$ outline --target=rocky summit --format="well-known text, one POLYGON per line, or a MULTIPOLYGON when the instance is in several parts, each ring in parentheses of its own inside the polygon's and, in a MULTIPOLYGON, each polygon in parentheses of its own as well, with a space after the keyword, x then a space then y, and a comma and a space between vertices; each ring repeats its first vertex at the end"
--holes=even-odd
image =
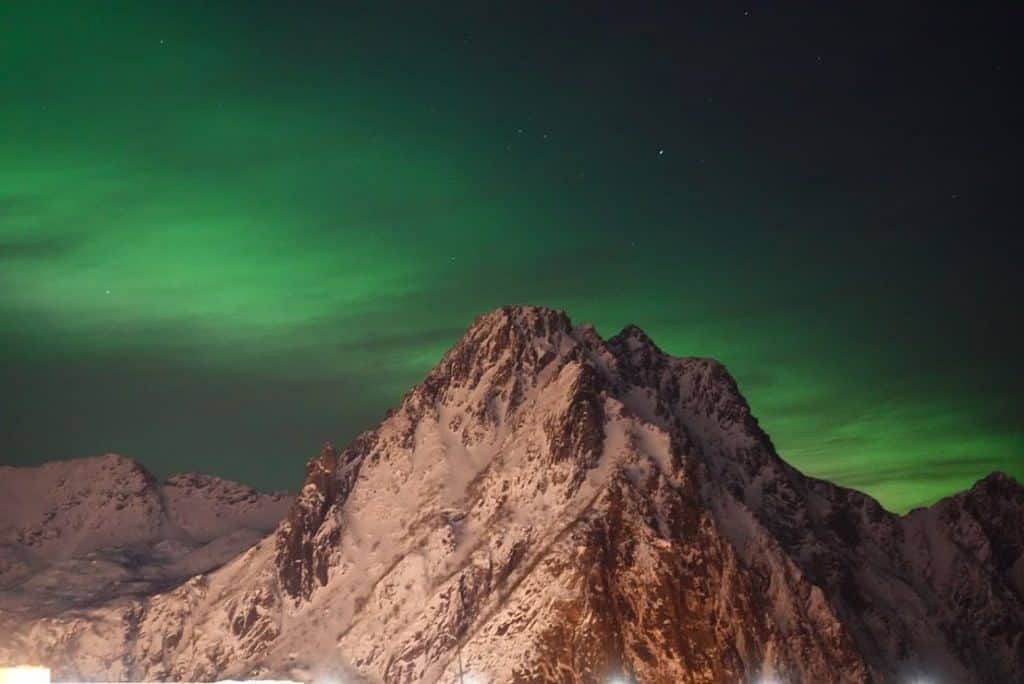
POLYGON ((709 359, 670 357, 635 326, 607 340, 554 309, 509 306, 478 318, 440 362, 379 425, 340 450, 328 445, 307 466, 307 480, 273 533, 227 563, 150 593, 115 595, 59 613, 24 606, 0 636, 0 664, 28 659, 51 665, 57 679, 205 680, 250 677, 379 682, 909 682, 1024 682, 1024 487, 1002 474, 992 474, 968 491, 901 517, 888 512, 866 495, 803 475, 780 459, 723 364, 709 359))

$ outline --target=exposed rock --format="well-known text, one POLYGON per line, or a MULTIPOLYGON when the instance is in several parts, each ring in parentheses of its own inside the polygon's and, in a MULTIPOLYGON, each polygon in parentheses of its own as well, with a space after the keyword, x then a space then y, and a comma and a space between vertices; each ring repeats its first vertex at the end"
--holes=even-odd
POLYGON ((904 682, 919 676, 958 682, 1021 682, 1024 660, 1024 489, 1005 475, 991 475, 966 492, 901 518, 863 494, 804 476, 779 458, 725 367, 714 360, 669 357, 634 325, 605 342, 589 326, 574 328, 562 312, 530 307, 507 307, 478 318, 462 339, 382 423, 340 453, 328 445, 308 466, 305 485, 275 534, 218 571, 156 596, 24 624, 0 639, 0 661, 29 651, 63 664, 77 677, 208 679, 255 675, 312 678, 330 674, 368 682, 451 682, 464 672, 478 682, 604 682, 615 676, 646 683, 786 681, 790 682, 904 682), (92 628, 105 634, 104 646, 81 636, 92 628))

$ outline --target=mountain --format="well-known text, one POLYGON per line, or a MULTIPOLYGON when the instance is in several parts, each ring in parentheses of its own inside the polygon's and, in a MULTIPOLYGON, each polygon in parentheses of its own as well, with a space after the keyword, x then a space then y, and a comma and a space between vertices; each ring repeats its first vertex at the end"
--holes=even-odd
POLYGON ((244 485, 205 475, 181 474, 160 483, 137 462, 110 453, 102 457, 48 463, 31 469, 0 466, 0 629, 10 617, 61 615, 66 611, 104 604, 118 597, 146 596, 171 588, 193 576, 213 570, 245 551, 274 529, 294 499, 283 493, 263 494, 244 485))
POLYGON ((153 596, 117 596, 99 606, 23 619, 0 639, 0 663, 31 657, 54 668, 58 678, 193 680, 254 677, 400 682, 602 682, 615 679, 643 682, 903 682, 921 678, 944 682, 1015 682, 1024 674, 1024 487, 1003 474, 992 474, 966 492, 901 517, 860 493, 803 475, 780 459, 724 366, 710 359, 669 357, 635 326, 603 341, 590 326, 574 327, 563 313, 543 308, 507 307, 478 318, 438 365, 379 425, 339 451, 328 445, 307 466, 306 482, 276 531, 224 566, 153 596))

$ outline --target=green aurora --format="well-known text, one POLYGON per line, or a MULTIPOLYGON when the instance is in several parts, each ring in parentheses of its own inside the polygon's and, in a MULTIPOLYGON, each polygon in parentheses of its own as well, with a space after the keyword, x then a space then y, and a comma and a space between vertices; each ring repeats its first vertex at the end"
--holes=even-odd
POLYGON ((641 29, 575 21, 569 9, 518 14, 486 3, 431 13, 382 3, 377 10, 286 9, 269 4, 111 3, 24 2, 0 8, 3 105, 0 109, 0 379, 3 385, 0 461, 16 465, 116 451, 139 459, 158 473, 201 469, 269 488, 295 487, 319 441, 345 442, 374 424, 441 356, 475 315, 510 302, 564 308, 576 323, 591 322, 606 336, 634 321, 670 354, 716 357, 728 365, 783 458, 810 474, 864 490, 899 512, 959 490, 995 468, 1024 478, 1024 430, 1019 419, 1020 327, 1019 290, 1013 245, 1001 241, 1006 190, 994 168, 1014 154, 979 136, 1010 133, 998 100, 988 109, 952 112, 972 126, 927 119, 945 103, 938 89, 899 94, 886 120, 848 93, 859 77, 840 35, 819 39, 834 50, 820 66, 817 47, 795 45, 779 57, 829 72, 787 76, 791 67, 762 59, 783 31, 767 16, 758 29, 735 18, 703 17, 705 30, 692 29, 692 76, 670 70, 657 35, 633 43, 641 29), (899 123, 925 111, 918 137, 905 137, 899 123))

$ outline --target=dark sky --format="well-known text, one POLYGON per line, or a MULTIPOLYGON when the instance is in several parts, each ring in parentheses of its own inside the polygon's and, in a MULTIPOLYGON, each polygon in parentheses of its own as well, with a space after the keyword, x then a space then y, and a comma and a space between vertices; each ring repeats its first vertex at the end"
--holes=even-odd
POLYGON ((0 5, 0 384, 0 461, 15 465, 115 451, 137 458, 159 474, 200 469, 266 487, 297 487, 305 461, 325 438, 343 443, 374 424, 440 357, 475 315, 510 302, 554 306, 607 335, 634 321, 671 354, 713 356, 727 363, 782 456, 807 472, 865 490, 896 511, 936 499, 997 468, 1024 478, 1020 200, 1019 13, 918 4, 593 3, 69 2, 38 0, 0 5))

